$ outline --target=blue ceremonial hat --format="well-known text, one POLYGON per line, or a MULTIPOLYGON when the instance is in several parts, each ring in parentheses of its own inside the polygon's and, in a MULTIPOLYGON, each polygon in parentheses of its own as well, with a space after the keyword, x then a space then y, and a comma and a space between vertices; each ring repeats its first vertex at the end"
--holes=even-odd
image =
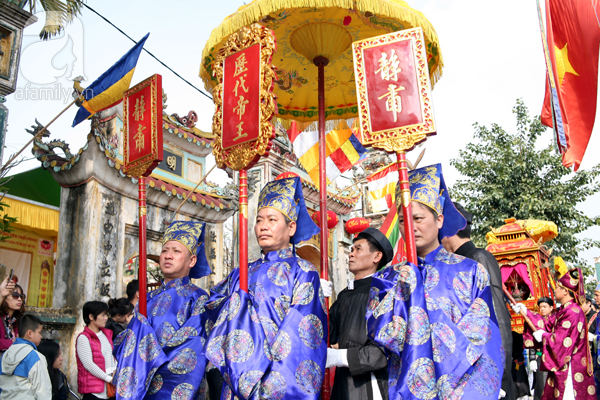
POLYGON ((296 233, 290 238, 290 243, 294 245, 309 239, 313 236, 320 233, 320 229, 310 217, 306 207, 303 195, 301 181, 299 177, 294 177, 290 178, 280 179, 268 183, 261 191, 257 208, 257 212, 264 208, 271 208, 280 212, 289 219, 296 222, 296 233))
POLYGON ((176 241, 182 244, 189 250, 191 254, 196 255, 197 259, 196 264, 191 268, 189 278, 198 279, 212 273, 206 257, 204 240, 205 234, 205 223, 192 221, 174 221, 167 229, 163 237, 163 245, 170 241, 176 241))
MULTIPOLYGON (((467 221, 463 215, 458 211, 450 199, 446 185, 443 177, 441 163, 417 169, 409 172, 409 176, 411 196, 411 200, 427 206, 439 214, 444 215, 444 222, 438 236, 440 240, 445 237, 449 237, 453 236, 459 231, 465 228, 467 221)), ((397 185, 396 192, 396 203, 399 208, 401 206, 400 191, 400 185, 397 185)))

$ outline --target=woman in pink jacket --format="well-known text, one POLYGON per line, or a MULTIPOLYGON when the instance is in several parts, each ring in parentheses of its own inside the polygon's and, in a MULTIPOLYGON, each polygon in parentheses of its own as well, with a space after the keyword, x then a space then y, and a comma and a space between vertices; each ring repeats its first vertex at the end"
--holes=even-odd
POLYGON ((18 336, 18 327, 19 321, 25 312, 25 295, 22 288, 13 282, 8 283, 8 276, 0 285, 0 353, 6 351, 18 336))

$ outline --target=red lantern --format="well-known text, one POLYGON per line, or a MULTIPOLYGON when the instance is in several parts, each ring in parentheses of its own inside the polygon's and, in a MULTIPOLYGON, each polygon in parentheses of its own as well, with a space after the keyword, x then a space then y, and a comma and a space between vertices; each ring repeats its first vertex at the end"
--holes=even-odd
POLYGON ((288 178, 298 177, 299 175, 296 174, 292 172, 287 171, 289 172, 284 172, 280 174, 276 177, 276 180, 288 178))
POLYGON ((357 218, 353 218, 347 221, 345 227, 346 231, 350 234, 356 234, 361 232, 368 228, 370 224, 368 220, 366 218, 358 217, 357 218))
MULTIPOLYGON (((337 224, 339 220, 337 215, 335 212, 328 210, 327 213, 327 228, 329 229, 333 229, 337 224)), ((320 211, 314 213, 312 217, 313 221, 320 227, 320 211)))

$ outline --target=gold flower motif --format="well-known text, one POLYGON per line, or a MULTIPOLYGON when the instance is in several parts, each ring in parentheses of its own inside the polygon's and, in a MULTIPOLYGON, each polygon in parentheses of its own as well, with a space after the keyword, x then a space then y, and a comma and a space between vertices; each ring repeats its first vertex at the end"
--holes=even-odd
POLYGON ((588 394, 592 395, 595 394, 596 390, 594 385, 591 385, 587 387, 588 394))
POLYGON ((566 358, 565 356, 565 362, 567 363, 571 361, 571 356, 567 356, 566 358))
POLYGON ((569 337, 568 337, 564 339, 563 343, 564 347, 568 347, 567 348, 571 346, 572 344, 572 339, 569 337))
POLYGON ((554 390, 554 395, 557 399, 560 395, 560 393, 558 389, 556 387, 554 390))
POLYGON ((584 356, 581 361, 582 364, 585 368, 587 365, 587 358, 588 357, 584 356))
POLYGON ((562 327, 566 329, 569 329, 571 326, 571 322, 569 321, 565 321, 562 323, 562 327))
POLYGON ((577 326, 578 332, 582 332, 583 324, 582 322, 579 322, 577 326))
POLYGON ((537 325, 540 328, 544 328, 544 325, 543 320, 538 320, 537 325))
POLYGON ((575 373, 574 377, 575 381, 580 383, 583 382, 584 377, 582 373, 578 372, 576 373, 575 373))
POLYGON ((533 347, 534 345, 533 341, 531 340, 525 340, 524 344, 526 348, 527 347, 533 347))
POLYGON ((547 379, 547 383, 550 387, 554 387, 554 379, 552 377, 548 377, 547 379))

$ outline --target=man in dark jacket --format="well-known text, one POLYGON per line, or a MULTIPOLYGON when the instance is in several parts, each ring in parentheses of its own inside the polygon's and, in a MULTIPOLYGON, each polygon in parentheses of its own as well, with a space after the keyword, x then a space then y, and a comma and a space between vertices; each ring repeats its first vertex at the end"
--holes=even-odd
POLYGON ((366 322, 366 315, 372 276, 380 267, 384 267, 393 257, 393 248, 384 234, 373 228, 367 228, 354 239, 349 259, 349 269, 356 277, 338 296, 330 311, 330 340, 333 348, 328 349, 327 360, 327 367, 337 366, 331 399, 338 400, 388 400, 388 384, 387 361, 385 350, 377 345, 367 337, 366 322))
POLYGON ((513 349, 513 342, 511 330, 511 317, 503 299, 502 282, 502 278, 499 266, 494 256, 485 249, 477 248, 470 239, 473 214, 465 210, 461 203, 454 202, 456 209, 467 219, 467 225, 463 230, 459 231, 456 235, 442 239, 442 244, 447 251, 472 259, 483 265, 489 274, 493 297, 494 308, 499 325, 504 351, 505 349, 505 361, 503 378, 501 388, 505 395, 504 399, 509 400, 514 400, 514 386, 511 375, 511 356, 513 349))

